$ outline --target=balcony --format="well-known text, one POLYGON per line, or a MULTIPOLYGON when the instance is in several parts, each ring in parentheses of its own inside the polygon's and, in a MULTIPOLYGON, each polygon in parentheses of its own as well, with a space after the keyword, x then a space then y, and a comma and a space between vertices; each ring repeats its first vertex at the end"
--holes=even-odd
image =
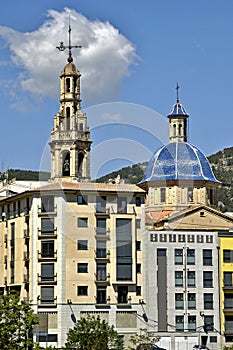
POLYGON ((57 259, 57 251, 48 253, 49 252, 39 252, 38 250, 38 261, 56 261, 57 259))
POLYGON ((23 254, 23 259, 24 261, 28 261, 29 259, 29 252, 27 251, 26 250, 23 254))
POLYGON ((56 205, 54 206, 50 206, 46 208, 42 207, 39 207, 38 205, 38 216, 40 217, 44 217, 44 216, 46 217, 51 216, 49 217, 56 216, 57 214, 57 207, 56 205))
POLYGON ((100 260, 104 262, 107 261, 105 262, 110 262, 110 251, 103 248, 103 250, 101 247, 99 250, 98 248, 95 252, 96 256, 95 257, 96 260, 100 260))
POLYGON ((57 274, 49 276, 43 276, 38 274, 38 284, 40 284, 53 285, 57 283, 57 274))
POLYGON ((110 274, 105 275, 107 274, 105 273, 97 272, 95 275, 96 281, 95 279, 96 284, 100 284, 104 285, 108 284, 109 286, 110 282, 110 274))
POLYGON ((100 205, 100 203, 97 203, 96 207, 95 208, 95 215, 101 217, 107 218, 110 217, 110 208, 106 208, 105 206, 100 205))
POLYGON ((29 230, 28 229, 24 229, 23 234, 24 238, 27 239, 29 238, 29 230))
POLYGON ((225 283, 223 287, 224 292, 225 291, 230 290, 228 291, 233 291, 233 284, 228 283, 230 284, 226 283, 225 283))
POLYGON ((57 297, 51 298, 45 298, 47 299, 43 298, 43 299, 39 296, 37 297, 38 307, 46 307, 44 308, 52 307, 50 308, 54 307, 57 307, 57 297))
POLYGON ((97 240, 99 238, 103 239, 101 238, 105 238, 107 240, 111 239, 110 238, 110 232, 111 232, 110 228, 106 229, 108 228, 103 229, 103 228, 96 227, 95 229, 96 231, 96 236, 97 240))
POLYGON ((29 275, 28 274, 24 274, 23 278, 23 282, 26 284, 29 283, 29 275))
POLYGON ((57 228, 56 228, 49 230, 40 230, 38 227, 38 239, 53 239, 57 238, 57 228))

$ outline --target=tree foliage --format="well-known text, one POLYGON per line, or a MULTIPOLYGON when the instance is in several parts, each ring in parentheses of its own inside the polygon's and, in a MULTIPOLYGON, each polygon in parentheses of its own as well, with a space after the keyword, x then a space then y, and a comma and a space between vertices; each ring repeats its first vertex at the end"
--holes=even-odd
POLYGON ((141 350, 141 349, 145 350, 149 350, 151 349, 151 345, 154 344, 160 340, 160 338, 159 337, 155 338, 153 336, 153 338, 148 334, 147 329, 140 329, 140 333, 138 334, 132 335, 129 340, 129 343, 132 343, 125 349, 128 350, 135 350, 133 349, 141 350))
POLYGON ((73 349, 74 347, 78 350, 109 350, 107 349, 122 350, 123 348, 123 344, 121 336, 115 331, 113 326, 111 326, 104 320, 100 320, 100 317, 94 318, 96 317, 88 315, 86 318, 82 318, 77 321, 73 329, 69 329, 67 336, 67 341, 65 345, 65 349, 73 349))
POLYGON ((31 336, 31 332, 34 324, 38 323, 38 318, 34 315, 30 305, 25 302, 21 302, 19 298, 19 294, 15 292, 9 292, 6 294, 0 294, 0 350, 8 349, 21 350, 32 347, 34 345, 33 340, 31 336))

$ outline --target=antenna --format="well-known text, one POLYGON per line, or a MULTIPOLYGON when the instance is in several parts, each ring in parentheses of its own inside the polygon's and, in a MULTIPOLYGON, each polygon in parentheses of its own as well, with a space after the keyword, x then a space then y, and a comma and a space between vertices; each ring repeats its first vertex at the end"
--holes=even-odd
POLYGON ((60 46, 55 47, 60 51, 66 51, 64 50, 69 49, 69 55, 67 60, 69 63, 73 61, 71 49, 74 48, 81 48, 82 46, 75 45, 71 45, 71 32, 70 19, 70 15, 69 17, 69 21, 68 38, 68 46, 64 45, 64 42, 62 41, 60 42, 60 46))

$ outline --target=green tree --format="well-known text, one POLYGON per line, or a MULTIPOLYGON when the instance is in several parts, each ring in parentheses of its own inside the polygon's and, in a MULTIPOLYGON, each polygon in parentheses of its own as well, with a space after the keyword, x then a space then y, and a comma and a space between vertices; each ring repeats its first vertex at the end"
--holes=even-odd
POLYGON ((34 346, 33 340, 31 336, 31 332, 34 324, 38 323, 38 318, 34 315, 30 305, 25 302, 21 302, 18 293, 14 292, 9 292, 6 294, 0 294, 0 349, 15 349, 13 350, 29 349, 34 346))
POLYGON ((65 349, 73 349, 74 347, 78 350, 109 350, 107 349, 122 350, 123 348, 123 342, 121 336, 115 331, 113 326, 108 325, 108 323, 104 320, 100 321, 100 317, 96 317, 88 315, 87 318, 82 318, 77 321, 73 329, 69 329, 67 336, 67 341, 65 345, 65 349))
POLYGON ((151 345, 154 344, 160 340, 160 337, 154 338, 153 338, 148 334, 147 329, 141 328, 139 334, 132 335, 129 340, 129 344, 130 343, 133 345, 129 345, 126 349, 127 350, 132 350, 136 349, 141 350, 141 349, 145 350, 149 350, 151 349, 151 345), (141 348, 140 346, 141 344, 141 348))

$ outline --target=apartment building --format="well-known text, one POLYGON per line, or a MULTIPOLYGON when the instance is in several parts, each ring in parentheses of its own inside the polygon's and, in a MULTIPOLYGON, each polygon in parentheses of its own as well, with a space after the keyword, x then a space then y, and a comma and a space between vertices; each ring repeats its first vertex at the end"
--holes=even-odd
POLYGON ((145 191, 134 185, 110 183, 106 184, 92 183, 90 179, 90 153, 91 143, 86 114, 81 110, 80 87, 80 73, 73 62, 71 47, 70 43, 65 49, 69 50, 68 61, 60 75, 60 110, 55 116, 50 142, 51 156, 51 179, 45 184, 16 192, 4 191, 0 201, 0 268, 2 272, 0 278, 0 287, 2 291, 11 289, 19 291, 21 297, 28 301, 39 318, 39 324, 34 330, 34 338, 43 346, 47 345, 64 346, 68 329, 72 327, 77 320, 89 314, 99 315, 101 319, 107 320, 123 336, 126 344, 131 334, 136 334, 141 326, 141 322, 137 315, 141 310, 140 300, 143 292, 142 269, 142 235, 144 224, 144 199, 145 191))
MULTIPOLYGON (((188 143, 188 120, 189 116, 180 102, 177 93, 177 100, 168 116, 170 142, 156 151, 149 163, 144 177, 139 186, 146 190, 146 233, 143 240, 143 265, 148 266, 147 273, 144 277, 144 301, 148 319, 148 330, 153 334, 159 334, 161 338, 160 343, 163 347, 173 350, 182 349, 189 349, 198 344, 207 345, 209 349, 215 350, 220 349, 227 339, 224 335, 223 322, 221 325, 222 304, 223 290, 230 289, 221 285, 223 277, 220 249, 227 246, 229 242, 220 244, 223 235, 227 232, 229 241, 233 240, 231 230, 233 218, 217 210, 217 189, 220 184, 214 176, 208 161, 204 154, 196 147, 188 143)), ((232 323, 228 317, 227 332, 232 330, 232 323)), ((229 308, 227 314, 225 309, 224 315, 229 315, 229 308)))

